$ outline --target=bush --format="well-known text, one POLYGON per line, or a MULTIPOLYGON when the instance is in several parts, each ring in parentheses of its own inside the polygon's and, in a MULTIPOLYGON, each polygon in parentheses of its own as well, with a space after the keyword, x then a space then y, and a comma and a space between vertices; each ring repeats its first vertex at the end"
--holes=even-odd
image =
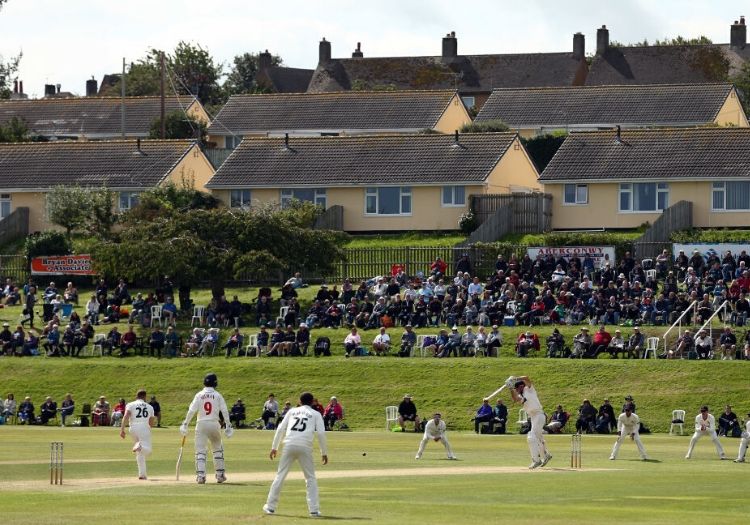
POLYGON ((458 224, 460 229, 464 234, 468 235, 478 228, 478 222, 474 212, 468 211, 461 214, 459 218, 458 224))
POLYGON ((711 229, 707 230, 693 229, 673 232, 670 237, 671 241, 679 243, 746 243, 750 238, 750 231, 744 230, 711 229))
POLYGON ((506 132, 510 130, 509 126, 506 123, 499 119, 491 120, 475 122, 463 125, 459 132, 463 133, 477 133, 500 132, 506 132))
POLYGON ((42 256, 65 255, 71 254, 71 245, 69 239, 63 232, 57 231, 45 231, 47 232, 36 233, 28 236, 25 242, 25 251, 27 258, 42 256))

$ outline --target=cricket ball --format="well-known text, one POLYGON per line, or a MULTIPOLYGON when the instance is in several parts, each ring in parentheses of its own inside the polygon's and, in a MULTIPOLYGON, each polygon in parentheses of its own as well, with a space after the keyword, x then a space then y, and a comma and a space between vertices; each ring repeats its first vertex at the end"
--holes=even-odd
POLYGON ((367 454, 368 453, 364 452, 363 451, 362 456, 366 456, 367 454))

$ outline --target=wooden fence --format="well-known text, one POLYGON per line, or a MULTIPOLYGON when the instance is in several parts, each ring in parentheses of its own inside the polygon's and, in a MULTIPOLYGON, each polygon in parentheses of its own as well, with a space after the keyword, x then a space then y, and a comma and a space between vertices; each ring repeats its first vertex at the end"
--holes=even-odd
POLYGON ((315 221, 314 228, 317 229, 343 231, 343 206, 339 205, 334 205, 325 210, 315 221))
POLYGON ((18 207, 6 217, 0 221, 0 245, 5 245, 19 238, 27 236, 29 232, 29 207, 18 207))
POLYGON ((664 248, 671 251, 672 244, 670 238, 671 234, 675 231, 690 229, 693 225, 692 216, 692 202, 682 200, 676 203, 663 211, 662 214, 644 234, 633 242, 634 256, 638 258, 653 258, 660 254, 664 248))
POLYGON ((513 193, 511 194, 471 195, 470 208, 477 218, 479 226, 467 239, 466 244, 471 244, 477 242, 493 242, 509 234, 541 233, 551 230, 551 195, 540 193, 513 193))
POLYGON ((27 281, 29 276, 29 270, 27 258, 22 255, 0 255, 0 277, 4 283, 5 279, 11 278, 16 285, 21 285, 27 281))

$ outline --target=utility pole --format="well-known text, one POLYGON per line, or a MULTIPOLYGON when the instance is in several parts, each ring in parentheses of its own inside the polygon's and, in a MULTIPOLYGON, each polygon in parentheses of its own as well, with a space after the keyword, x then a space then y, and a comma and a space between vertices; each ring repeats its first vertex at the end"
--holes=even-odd
POLYGON ((166 139, 165 105, 165 55, 162 50, 160 57, 161 83, 160 95, 161 93, 160 106, 161 130, 161 139, 166 139))
POLYGON ((122 64, 121 87, 121 137, 124 139, 126 135, 125 128, 125 124, 126 120, 125 115, 125 104, 126 82, 126 59, 127 58, 123 57, 122 64))

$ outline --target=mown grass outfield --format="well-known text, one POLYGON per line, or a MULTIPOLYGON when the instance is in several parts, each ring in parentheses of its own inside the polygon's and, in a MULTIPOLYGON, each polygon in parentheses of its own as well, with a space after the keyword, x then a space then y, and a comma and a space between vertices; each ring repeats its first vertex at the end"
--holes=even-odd
MULTIPOLYGON (((575 471, 569 468, 569 435, 547 437, 554 458, 547 467, 531 472, 526 467, 529 461, 524 435, 487 436, 464 432, 448 433, 459 461, 446 461, 442 445, 430 442, 421 461, 413 459, 420 437, 412 433, 388 433, 381 431, 328 433, 330 465, 317 467, 324 518, 343 523, 544 523, 675 523, 741 523, 747 511, 747 494, 750 489, 749 465, 717 460, 711 442, 701 440, 691 461, 683 459, 690 436, 644 435, 644 444, 653 461, 641 462, 631 441, 624 442, 618 461, 607 460, 615 436, 583 436, 583 469, 575 471)), ((275 516, 265 516, 261 510, 277 464, 267 458, 272 432, 243 429, 225 443, 228 483, 197 486, 192 475, 192 442, 187 445, 180 483, 174 480, 179 437, 176 427, 153 430, 154 453, 149 460, 149 481, 138 481, 129 438, 122 442, 113 428, 52 428, 0 426, 0 470, 0 511, 3 523, 34 524, 255 523, 299 523, 307 520, 303 481, 297 468, 287 482, 275 516), (48 473, 49 441, 65 442, 65 480, 63 486, 50 486, 48 473)), ((737 440, 723 439, 728 454, 736 454, 737 440)))

